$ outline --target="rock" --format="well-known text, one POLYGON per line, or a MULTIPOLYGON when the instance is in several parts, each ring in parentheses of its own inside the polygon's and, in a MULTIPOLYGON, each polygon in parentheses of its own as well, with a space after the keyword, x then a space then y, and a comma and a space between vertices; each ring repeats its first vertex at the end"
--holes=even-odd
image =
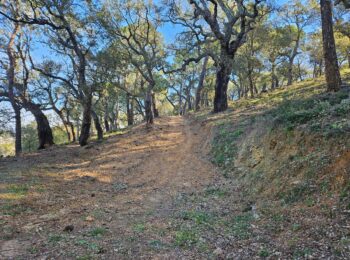
POLYGON ((95 220, 92 216, 87 216, 85 219, 85 221, 91 222, 95 220))
POLYGON ((72 225, 67 225, 63 230, 63 231, 68 232, 72 232, 74 230, 74 226, 72 225))
POLYGON ((214 255, 217 256, 222 256, 224 252, 221 248, 217 247, 219 248, 216 248, 213 252, 214 255))
POLYGON ((95 182, 97 179, 96 178, 91 176, 86 175, 79 178, 83 179, 82 180, 86 181, 95 182))
POLYGON ((55 220, 59 219, 59 216, 55 214, 47 213, 49 214, 42 215, 39 217, 41 220, 48 221, 55 220))

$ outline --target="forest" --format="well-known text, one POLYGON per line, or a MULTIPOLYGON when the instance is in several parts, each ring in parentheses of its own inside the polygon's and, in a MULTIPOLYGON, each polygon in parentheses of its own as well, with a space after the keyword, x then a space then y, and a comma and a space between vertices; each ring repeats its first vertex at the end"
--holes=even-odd
POLYGON ((350 259, 350 0, 344 0, 85 0, 0 0, 0 259, 350 259))

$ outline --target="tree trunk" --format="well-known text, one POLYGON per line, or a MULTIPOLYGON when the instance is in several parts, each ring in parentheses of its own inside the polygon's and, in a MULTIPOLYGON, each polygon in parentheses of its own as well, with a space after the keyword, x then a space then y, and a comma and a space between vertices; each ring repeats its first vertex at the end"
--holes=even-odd
POLYGON ((152 105, 153 109, 154 117, 155 118, 159 117, 159 112, 157 108, 156 103, 155 93, 152 92, 152 105))
POLYGON ((84 105, 82 122, 81 126, 81 130, 79 140, 79 144, 82 146, 88 145, 87 144, 90 134, 91 122, 91 112, 92 98, 90 97, 85 101, 84 105))
POLYGON ((14 107, 15 115, 15 155, 18 156, 20 155, 22 151, 22 147, 21 124, 21 117, 20 108, 16 105, 15 109, 14 107))
POLYGON ((108 108, 108 104, 107 100, 104 107, 105 107, 104 111, 105 109, 104 114, 104 121, 105 131, 108 132, 111 130, 110 127, 113 127, 109 125, 109 120, 108 122, 109 118, 108 108))
POLYGON ((251 97, 252 98, 254 98, 254 84, 252 76, 252 72, 250 69, 248 73, 249 85, 249 89, 251 97))
POLYGON ((59 117, 61 120, 65 129, 67 136, 68 141, 70 142, 72 141, 72 137, 71 130, 69 128, 69 124, 64 118, 63 112, 56 107, 53 102, 50 101, 51 105, 53 109, 59 117))
POLYGON ((321 10, 322 29, 323 41, 323 47, 325 63, 325 71, 327 86, 327 91, 331 92, 332 91, 338 91, 341 86, 341 80, 338 63, 336 50, 335 43, 333 28, 332 9, 332 5, 331 0, 320 0, 321 10))
POLYGON ((347 59, 348 57, 348 68, 350 68, 350 50, 348 53, 347 59))
POLYGON ((271 88, 273 91, 276 87, 275 83, 275 79, 276 75, 275 74, 276 66, 275 61, 272 62, 271 73, 271 88))
POLYGON ((105 113, 104 119, 104 123, 106 132, 110 132, 110 127, 108 119, 108 115, 106 114, 105 113))
POLYGON ((287 82, 287 86, 288 86, 292 85, 293 81, 293 69, 294 59, 290 59, 288 66, 288 72, 287 77, 288 81, 287 82))
POLYGON ((145 100, 145 113, 146 123, 149 124, 153 124, 154 122, 153 102, 152 98, 152 94, 150 89, 148 89, 146 93, 145 100))
POLYGON ((202 90, 204 86, 204 81, 206 76, 207 66, 209 58, 209 56, 206 56, 204 60, 202 69, 199 80, 198 85, 196 92, 195 105, 195 111, 198 111, 200 108, 200 103, 202 90))
POLYGON ((13 109, 15 113, 15 131, 16 129, 15 138, 15 152, 16 156, 20 155, 22 151, 22 147, 21 124, 21 109, 19 104, 17 103, 14 91, 15 79, 15 69, 17 64, 15 56, 13 52, 13 47, 15 43, 15 39, 20 29, 19 23, 15 23, 14 29, 10 37, 6 50, 9 61, 9 65, 7 69, 6 73, 8 84, 8 93, 10 102, 13 109))
POLYGON ((179 115, 183 115, 183 98, 182 94, 183 90, 183 84, 181 81, 180 85, 179 96, 179 115))
POLYGON ((75 142, 76 141, 76 137, 75 132, 74 125, 73 123, 68 121, 67 123, 70 128, 71 137, 71 139, 72 137, 71 142, 75 142))
POLYGON ((215 93, 214 100, 214 111, 212 112, 216 113, 224 111, 228 108, 227 97, 227 90, 230 77, 232 70, 232 64, 231 60, 233 60, 233 56, 232 58, 228 57, 223 57, 218 67, 218 69, 216 75, 215 93))
POLYGON ((319 76, 321 77, 323 74, 324 63, 324 59, 321 59, 319 66, 319 76))
POLYGON ((208 107, 210 106, 209 97, 208 91, 206 91, 205 96, 205 106, 208 107))
POLYGON ((29 101, 25 100, 24 99, 22 103, 24 108, 32 113, 36 121, 37 125, 37 129, 38 135, 39 145, 38 149, 45 149, 45 148, 54 144, 52 131, 47 118, 40 108, 40 106, 29 101))
POLYGON ((95 128, 97 132, 98 138, 98 140, 102 140, 103 138, 103 130, 98 116, 94 110, 92 110, 91 113, 92 117, 94 121, 95 128))
POLYGON ((134 123, 134 107, 132 98, 131 98, 129 93, 127 93, 127 118, 128 126, 132 126, 134 123))

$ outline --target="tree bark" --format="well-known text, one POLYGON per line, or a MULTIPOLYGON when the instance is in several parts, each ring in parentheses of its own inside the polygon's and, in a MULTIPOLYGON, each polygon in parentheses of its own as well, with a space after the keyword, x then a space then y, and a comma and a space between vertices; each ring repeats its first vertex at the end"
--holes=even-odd
POLYGON ((98 116, 94 110, 92 110, 91 113, 92 117, 94 121, 95 128, 97 132, 98 140, 102 140, 103 138, 103 130, 98 116))
POLYGON ((146 123, 149 124, 153 124, 154 122, 153 102, 152 94, 150 89, 148 89, 146 93, 145 100, 145 115, 146 123))
POLYGON ((332 92, 338 91, 341 86, 341 80, 336 50, 335 43, 333 28, 332 9, 332 5, 331 0, 320 0, 321 10, 322 29, 323 43, 323 47, 325 63, 325 73, 327 85, 327 91, 332 92))
POLYGON ((39 145, 38 149, 45 149, 45 148, 54 144, 52 131, 48 120, 46 116, 42 111, 40 108, 40 106, 29 101, 25 100, 23 100, 22 104, 24 108, 32 113, 36 121, 37 125, 37 129, 38 135, 39 145))
POLYGON ((154 117, 155 118, 159 117, 159 112, 157 108, 156 103, 155 93, 153 91, 152 94, 152 105, 153 109, 154 117))
POLYGON ((79 144, 82 146, 88 145, 87 144, 90 135, 91 119, 91 108, 92 102, 91 98, 87 98, 86 102, 83 107, 83 115, 80 134, 79 140, 79 144))
POLYGON ((109 119, 108 103, 106 100, 105 104, 104 119, 104 124, 106 132, 109 132, 110 130, 109 119))
POLYGON ((293 71, 294 59, 290 59, 289 64, 288 62, 288 66, 287 81, 288 79, 287 83, 287 87, 288 86, 292 85, 293 81, 293 71))
POLYGON ((183 84, 181 81, 180 85, 179 96, 179 115, 183 115, 183 94, 182 96, 183 90, 183 84))
POLYGON ((252 98, 254 98, 254 84, 252 76, 252 72, 250 69, 248 72, 249 85, 249 89, 251 97, 252 98))
POLYGON ((22 136, 21 131, 22 133, 21 124, 21 117, 20 108, 16 106, 15 108, 14 106, 15 116, 15 155, 18 156, 21 154, 22 150, 22 136))
POLYGON ((68 121, 67 123, 70 128, 71 136, 72 140, 71 138, 71 142, 75 142, 76 141, 76 137, 75 132, 74 125, 73 123, 68 121))
POLYGON ((204 81, 206 76, 207 66, 209 58, 209 56, 206 56, 204 60, 202 69, 199 80, 198 85, 196 92, 195 105, 195 111, 198 111, 200 108, 201 95, 203 87, 204 87, 204 81))
POLYGON ((273 62, 272 60, 271 65, 272 63, 271 68, 271 88, 273 91, 276 87, 275 83, 276 71, 275 73, 276 69, 276 65, 274 60, 273 62))
POLYGON ((227 57, 223 57, 218 67, 218 69, 216 75, 215 93, 214 100, 214 113, 216 113, 224 111, 228 108, 227 97, 227 90, 230 77, 232 70, 232 65, 233 57, 231 58, 227 57))
POLYGON ((8 43, 6 52, 9 60, 9 65, 7 70, 6 73, 8 84, 8 94, 11 105, 15 113, 15 132, 16 130, 15 137, 15 152, 16 156, 20 155, 22 151, 21 125, 21 115, 20 111, 21 109, 19 104, 17 103, 16 98, 14 93, 15 75, 15 68, 17 64, 16 59, 13 53, 13 46, 15 43, 15 38, 20 29, 20 27, 18 23, 16 23, 8 43))
POLYGON ((134 106, 133 101, 129 93, 127 93, 127 118, 128 126, 132 126, 134 123, 134 106))
POLYGON ((108 118, 108 116, 109 115, 105 114, 104 119, 104 123, 106 132, 110 132, 110 128, 108 118))

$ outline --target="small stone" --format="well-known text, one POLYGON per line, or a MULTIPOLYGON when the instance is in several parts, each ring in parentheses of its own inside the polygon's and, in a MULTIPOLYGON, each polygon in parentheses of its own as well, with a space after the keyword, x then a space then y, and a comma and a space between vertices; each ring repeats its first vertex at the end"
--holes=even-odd
POLYGON ((92 216, 87 216, 85 219, 85 221, 91 222, 95 220, 94 219, 92 216))
POLYGON ((74 226, 73 225, 70 225, 66 226, 63 230, 63 231, 68 232, 72 232, 74 230, 74 226))
POLYGON ((218 247, 219 248, 216 248, 213 252, 214 255, 219 256, 223 255, 223 253, 224 253, 222 249, 218 247))

